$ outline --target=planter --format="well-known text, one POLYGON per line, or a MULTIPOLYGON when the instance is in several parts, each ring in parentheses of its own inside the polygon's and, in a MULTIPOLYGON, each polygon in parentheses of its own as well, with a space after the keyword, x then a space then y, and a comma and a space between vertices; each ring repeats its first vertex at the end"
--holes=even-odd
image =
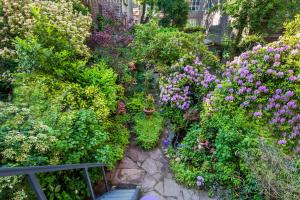
POLYGON ((152 116, 152 115, 155 111, 155 109, 144 109, 144 112, 148 118, 149 117, 152 116))

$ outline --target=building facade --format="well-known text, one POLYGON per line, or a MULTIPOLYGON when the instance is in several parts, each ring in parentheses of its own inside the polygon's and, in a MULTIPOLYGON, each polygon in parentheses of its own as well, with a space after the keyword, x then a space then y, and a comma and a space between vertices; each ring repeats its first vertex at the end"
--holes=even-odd
POLYGON ((118 18, 122 18, 122 17, 126 16, 127 19, 133 18, 132 3, 133 5, 132 0, 82 0, 83 3, 91 8, 93 18, 96 18, 98 14, 102 13, 104 11, 104 7, 105 8, 113 9, 115 13, 118 18))

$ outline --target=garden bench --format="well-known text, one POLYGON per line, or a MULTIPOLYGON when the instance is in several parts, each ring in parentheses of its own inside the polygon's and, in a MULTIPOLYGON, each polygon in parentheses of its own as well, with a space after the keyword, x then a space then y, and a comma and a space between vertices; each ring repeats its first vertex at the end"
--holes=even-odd
POLYGON ((45 173, 50 172, 70 170, 74 170, 79 169, 84 170, 84 175, 89 191, 91 200, 137 200, 139 193, 139 188, 129 189, 115 189, 110 191, 108 185, 105 174, 104 166, 106 165, 99 163, 86 163, 84 164, 72 164, 52 166, 36 166, 28 167, 6 168, 0 168, 0 177, 8 176, 25 175, 28 179, 31 187, 34 191, 37 196, 38 200, 48 200, 44 193, 39 183, 38 179, 36 175, 38 173, 45 173), (90 179, 88 171, 89 168, 95 168, 100 167, 102 171, 104 180, 106 193, 105 193, 99 197, 95 197, 95 196, 90 179))

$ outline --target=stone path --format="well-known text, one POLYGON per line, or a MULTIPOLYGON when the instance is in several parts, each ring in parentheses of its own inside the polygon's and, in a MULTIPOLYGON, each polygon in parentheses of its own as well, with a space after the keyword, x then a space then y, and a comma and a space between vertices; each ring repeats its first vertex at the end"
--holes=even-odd
POLYGON ((198 190, 187 189, 180 185, 175 182, 172 175, 169 170, 168 161, 165 156, 162 149, 159 147, 151 151, 147 152, 134 145, 133 141, 127 150, 125 157, 120 163, 118 167, 109 175, 109 179, 113 185, 125 185, 132 184, 140 186, 142 192, 142 196, 147 195, 152 195, 157 197, 161 200, 209 200, 206 192, 196 191, 198 190))

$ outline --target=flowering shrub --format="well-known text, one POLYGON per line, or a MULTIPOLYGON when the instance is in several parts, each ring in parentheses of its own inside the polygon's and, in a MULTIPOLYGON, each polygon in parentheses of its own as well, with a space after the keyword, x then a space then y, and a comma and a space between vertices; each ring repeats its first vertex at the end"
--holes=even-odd
POLYGON ((260 45, 254 47, 253 50, 243 53, 233 61, 229 63, 224 74, 224 79, 228 84, 224 83, 224 91, 226 95, 225 102, 232 103, 245 109, 255 118, 268 123, 272 130, 276 133, 278 138, 282 138, 277 142, 281 145, 287 145, 292 147, 296 146, 295 151, 300 151, 300 147, 298 146, 300 122, 299 108, 298 89, 300 81, 300 70, 299 66, 300 56, 300 44, 296 43, 288 43, 280 41, 264 47, 260 45))
POLYGON ((162 77, 160 83, 160 99, 162 103, 166 105, 168 104, 172 107, 176 107, 183 111, 187 110, 191 107, 202 101, 202 99, 208 92, 213 90, 215 86, 219 81, 214 74, 213 76, 208 70, 210 68, 206 66, 200 61, 199 57, 195 57, 191 55, 181 59, 177 63, 171 67, 172 72, 168 75, 162 77))
MULTIPOLYGON (((62 31, 63 30, 64 35, 80 56, 85 56, 89 55, 89 50, 84 43, 86 39, 90 35, 89 31, 91 26, 92 21, 90 15, 84 15, 73 8, 73 2, 71 1, 63 0, 58 2, 52 1, 17 0, 13 1, 5 0, 0 2, 0 35, 1 39, 0 44, 0 57, 9 57, 15 54, 13 39, 17 36, 22 38, 31 34, 36 21, 34 17, 35 12, 40 12, 46 17, 62 31)), ((78 2, 76 4, 78 8, 78 2)))

